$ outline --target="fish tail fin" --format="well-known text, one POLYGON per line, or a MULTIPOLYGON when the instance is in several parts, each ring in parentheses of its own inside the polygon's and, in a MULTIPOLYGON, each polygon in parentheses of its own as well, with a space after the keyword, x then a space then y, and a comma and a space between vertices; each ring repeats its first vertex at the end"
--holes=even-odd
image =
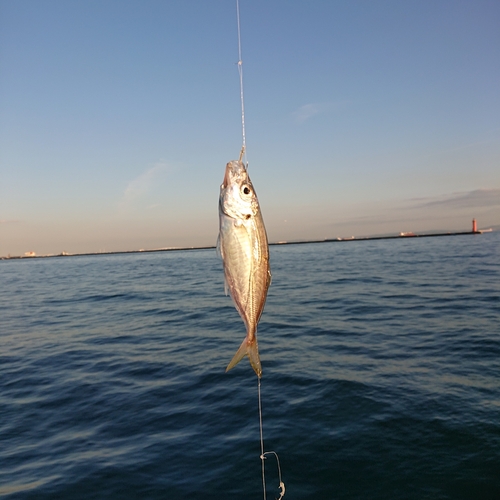
POLYGON ((262 371, 257 341, 255 337, 252 341, 249 341, 247 336, 243 341, 238 350, 229 364, 226 369, 226 372, 233 368, 237 364, 241 361, 245 355, 248 355, 251 365, 258 377, 260 378, 262 374, 262 371))

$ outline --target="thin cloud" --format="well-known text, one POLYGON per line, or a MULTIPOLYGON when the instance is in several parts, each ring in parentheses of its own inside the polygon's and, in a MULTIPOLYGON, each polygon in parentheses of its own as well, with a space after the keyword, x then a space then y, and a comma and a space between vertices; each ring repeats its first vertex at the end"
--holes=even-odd
POLYGON ((15 224, 20 222, 20 220, 14 219, 9 220, 7 219, 0 219, 0 224, 15 224))
POLYGON ((445 154, 460 151, 467 149, 473 148, 494 142, 498 142, 499 140, 498 132, 500 131, 500 128, 496 128, 486 132, 484 135, 488 136, 489 135, 493 136, 485 139, 460 145, 460 146, 449 149, 443 150, 437 154, 445 154))
POLYGON ((294 118, 297 123, 301 123, 320 113, 322 109, 320 104, 316 103, 311 103, 302 106, 296 110, 293 114, 294 118))
POLYGON ((164 173, 168 171, 169 168, 167 164, 163 162, 159 162, 128 183, 123 195, 123 201, 128 202, 135 200, 144 196, 149 192, 154 185, 154 181, 164 173))
POLYGON ((337 108, 345 102, 323 102, 321 103, 309 103, 302 106, 292 113, 293 118, 296 123, 302 123, 308 120, 317 115, 327 113, 332 111, 337 108))
POLYGON ((500 189, 478 189, 467 192, 455 193, 440 199, 436 199, 417 204, 420 207, 437 207, 435 206, 454 208, 462 208, 495 207, 500 206, 500 189))

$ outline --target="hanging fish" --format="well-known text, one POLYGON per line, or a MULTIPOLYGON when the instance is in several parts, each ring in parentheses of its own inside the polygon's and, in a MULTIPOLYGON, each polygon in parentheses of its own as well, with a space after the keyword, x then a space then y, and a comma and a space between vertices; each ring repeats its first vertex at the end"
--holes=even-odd
POLYGON ((223 261, 225 280, 225 292, 230 294, 237 310, 245 323, 247 334, 240 347, 227 367, 226 372, 233 367, 247 354, 252 367, 260 379, 262 372, 256 334, 257 326, 265 304, 268 289, 271 282, 271 277, 267 236, 258 200, 245 166, 241 159, 229 162, 226 166, 224 179, 220 189, 219 208, 219 216, 220 228, 217 246, 223 261))

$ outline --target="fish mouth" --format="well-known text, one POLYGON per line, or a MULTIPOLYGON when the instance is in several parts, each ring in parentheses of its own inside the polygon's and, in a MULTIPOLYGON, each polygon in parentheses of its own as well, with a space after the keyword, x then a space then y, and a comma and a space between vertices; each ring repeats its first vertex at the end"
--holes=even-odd
POLYGON ((242 176, 243 173, 246 173, 246 169, 243 163, 237 160, 234 160, 227 163, 224 177, 223 182, 221 187, 224 189, 225 188, 234 182, 234 180, 242 176))
POLYGON ((225 173, 222 185, 221 187, 224 189, 230 184, 230 175, 231 163, 228 163, 226 166, 225 173))

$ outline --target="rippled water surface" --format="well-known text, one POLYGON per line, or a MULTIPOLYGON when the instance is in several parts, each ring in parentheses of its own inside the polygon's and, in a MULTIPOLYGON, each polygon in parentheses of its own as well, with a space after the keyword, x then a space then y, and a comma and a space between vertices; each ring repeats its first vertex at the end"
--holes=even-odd
MULTIPOLYGON (((492 234, 277 246, 271 247, 273 281, 258 331, 263 368, 262 395, 265 449, 278 452, 288 499, 500 499, 500 232, 492 234)), ((223 371, 244 337, 244 326, 229 298, 224 296, 222 268, 214 250, 0 261, 0 497, 8 499, 204 499, 263 498, 260 452, 257 378, 246 359, 228 374, 223 371)), ((265 460, 268 500, 278 496, 277 461, 271 455, 265 460)))

